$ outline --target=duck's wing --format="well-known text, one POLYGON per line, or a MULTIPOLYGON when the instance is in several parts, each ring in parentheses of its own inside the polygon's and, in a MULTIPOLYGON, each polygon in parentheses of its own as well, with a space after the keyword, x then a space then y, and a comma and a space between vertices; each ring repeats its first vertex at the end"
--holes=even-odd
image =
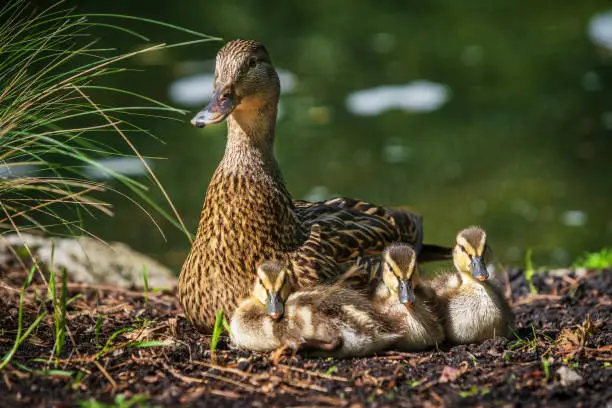
POLYGON ((318 283, 335 280, 341 272, 341 268, 333 255, 334 251, 334 243, 323 238, 321 225, 317 224, 312 224, 307 239, 293 251, 286 254, 286 261, 289 265, 289 270, 292 271, 293 280, 297 287, 306 287, 318 283))
POLYGON ((314 223, 321 225, 323 237, 335 241, 334 255, 338 261, 342 262, 355 259, 360 256, 376 255, 382 251, 387 244, 400 241, 408 243, 416 248, 420 247, 422 238, 422 220, 420 215, 408 212, 398 227, 396 218, 382 216, 384 208, 371 206, 367 208, 365 203, 358 203, 342 198, 338 198, 322 202, 316 202, 294 201, 295 212, 302 224, 307 226, 314 223))
POLYGON ((386 245, 396 242, 403 242, 412 246, 419 256, 419 261, 429 261, 450 259, 452 255, 451 249, 439 246, 422 244, 423 231, 421 215, 412 211, 397 209, 389 209, 363 201, 345 197, 338 197, 319 202, 294 201, 296 215, 305 226, 314 223, 320 224, 324 230, 331 231, 323 238, 335 240, 334 249, 334 255, 339 262, 350 261, 362 256, 378 255, 386 245))
POLYGON ((379 284, 382 277, 382 257, 378 254, 373 256, 359 257, 355 261, 350 261, 340 264, 343 274, 338 277, 338 282, 353 289, 361 291, 370 296, 379 284))

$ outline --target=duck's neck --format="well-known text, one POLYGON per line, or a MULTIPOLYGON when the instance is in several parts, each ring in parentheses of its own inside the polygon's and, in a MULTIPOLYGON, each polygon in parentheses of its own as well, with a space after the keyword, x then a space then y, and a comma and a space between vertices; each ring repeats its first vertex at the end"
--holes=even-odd
POLYGON ((202 222, 207 225, 199 231, 207 238, 221 236, 227 252, 236 252, 233 257, 245 257, 242 261, 252 267, 251 263, 261 261, 263 257, 272 257, 282 252, 292 250, 303 238, 303 231, 294 212, 293 203, 273 153, 274 133, 277 105, 273 104, 262 104, 249 108, 252 104, 240 105, 227 120, 228 130, 228 138, 225 154, 214 175, 207 194, 202 222))
POLYGON ((246 107, 240 107, 227 118, 228 136, 225 154, 220 165, 225 171, 231 172, 242 173, 247 169, 262 170, 267 173, 279 177, 279 181, 284 184, 273 153, 275 126, 277 111, 277 105, 274 103, 252 108, 246 107))

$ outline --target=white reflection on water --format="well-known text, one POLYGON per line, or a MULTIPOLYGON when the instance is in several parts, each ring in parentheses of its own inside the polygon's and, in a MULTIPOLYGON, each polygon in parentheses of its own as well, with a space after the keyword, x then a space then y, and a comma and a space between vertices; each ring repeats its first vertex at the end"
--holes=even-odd
POLYGON ((30 175, 40 168, 36 165, 22 164, 18 165, 12 164, 0 164, 0 178, 10 178, 21 177, 30 175))
POLYGON ((562 223, 567 226, 574 227, 580 227, 585 225, 588 219, 587 215, 584 211, 576 210, 571 210, 563 213, 562 218, 562 223))
POLYGON ((609 11, 601 12, 594 15, 590 20, 588 24, 588 35, 593 42, 597 45, 612 51, 612 10, 609 11))
POLYGON ((445 85, 426 80, 417 80, 404 85, 393 85, 381 86, 369 89, 356 91, 350 94, 347 98, 346 104, 349 111, 354 114, 366 116, 370 116, 377 115, 391 109, 400 109, 411 112, 429 112, 437 110, 450 99, 451 92, 449 87, 445 85))
MULTIPOLYGON (((146 168, 140 159, 136 157, 120 157, 118 158, 114 158, 104 159, 97 161, 99 165, 109 169, 116 173, 126 176, 134 177, 139 176, 143 176, 147 174, 146 168)), ((103 180, 113 179, 115 177, 109 172, 100 167, 90 166, 85 169, 85 174, 92 179, 103 180)), ((150 161, 146 160, 149 167, 153 167, 150 161)))
POLYGON ((208 101, 213 92, 214 74, 210 73, 205 74, 198 74, 184 77, 173 82, 170 86, 169 91, 171 100, 175 103, 185 106, 191 106, 202 105, 208 101))
MULTIPOLYGON (((203 73, 183 77, 175 81, 170 85, 169 92, 170 99, 175 103, 184 106, 201 106, 209 101, 214 89, 214 73, 203 73)), ((285 94, 292 92, 296 85, 297 81, 295 74, 282 69, 277 69, 281 85, 281 93, 285 94)))

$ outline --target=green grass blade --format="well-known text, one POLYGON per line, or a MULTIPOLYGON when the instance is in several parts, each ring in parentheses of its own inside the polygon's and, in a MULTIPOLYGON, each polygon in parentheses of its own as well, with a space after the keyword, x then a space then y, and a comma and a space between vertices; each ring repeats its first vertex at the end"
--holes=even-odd
POLYGON ((533 277, 536 271, 533 265, 532 258, 532 249, 528 248, 525 255, 525 277, 528 283, 529 287, 530 293, 534 294, 538 293, 537 289, 533 283, 533 277))
POLYGON ((0 363, 0 370, 4 368, 11 360, 19 347, 23 342, 38 325, 42 319, 46 316, 47 312, 46 311, 39 315, 35 320, 28 328, 22 336, 23 322, 23 308, 26 290, 31 283, 36 267, 32 266, 28 274, 20 293, 18 313, 18 327, 15 341, 11 349, 2 359, 0 363))
POLYGON ((223 324, 224 316, 222 311, 218 311, 216 314, 216 318, 214 327, 212 335, 210 347, 211 353, 215 352, 221 335, 223 331, 223 324))
POLYGON ((148 308, 149 285, 148 278, 148 272, 146 266, 147 265, 143 265, 143 276, 144 290, 145 296, 144 298, 145 308, 148 308))
POLYGON ((220 41, 223 39, 221 38, 211 36, 192 30, 168 23, 157 20, 134 16, 126 15, 115 14, 95 13, 90 13, 86 14, 74 14, 69 17, 83 17, 87 18, 96 17, 103 17, 119 19, 124 19, 133 20, 150 23, 156 25, 168 28, 188 34, 201 37, 210 41, 220 41))

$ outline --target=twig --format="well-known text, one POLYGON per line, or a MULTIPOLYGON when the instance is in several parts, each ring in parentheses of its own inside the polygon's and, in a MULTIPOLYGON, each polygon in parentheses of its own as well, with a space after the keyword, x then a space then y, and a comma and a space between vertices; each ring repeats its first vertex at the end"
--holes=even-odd
POLYGON ((524 298, 519 299, 514 305, 517 306, 527 304, 529 304, 536 301, 543 300, 548 300, 555 301, 561 299, 561 296, 557 295, 535 294, 528 296, 524 298))
MULTIPOLYGON (((405 352, 393 350, 389 351, 385 351, 380 353, 375 357, 395 357, 400 356, 404 358, 421 358, 422 354, 423 353, 415 352, 405 352)), ((431 353, 428 357, 424 357, 424 358, 429 359, 431 358, 431 353)))
POLYGON ((192 363, 198 365, 217 370, 232 373, 244 377, 251 377, 249 378, 257 377, 261 376, 234 368, 221 366, 217 364, 213 364, 200 361, 192 361, 192 363))
POLYGON ((112 387, 113 391, 117 388, 117 385, 113 378, 110 375, 98 361, 94 360, 93 362, 102 373, 107 379, 110 383, 112 387))
MULTIPOLYGON (((231 384, 250 392, 254 393, 258 393, 262 392, 255 388, 241 382, 230 379, 226 377, 216 375, 203 372, 202 371, 201 375, 213 379, 231 384)), ((208 384, 208 382, 202 379, 192 377, 183 375, 175 371, 169 367, 164 363, 165 368, 176 378, 182 381, 190 383, 197 383, 208 384)))
POLYGON ((373 355, 375 356, 370 356, 369 358, 373 359, 377 359, 396 360, 405 360, 406 358, 405 356, 399 355, 373 355))
POLYGON ((300 382, 294 382, 283 379, 282 382, 289 386, 316 391, 325 393, 328 392, 328 389, 324 387, 313 384, 308 384, 300 382))
MULTIPOLYGON (((310 402, 315 401, 321 403, 328 404, 326 405, 341 406, 348 405, 348 401, 336 397, 324 396, 308 396, 308 401, 310 402)), ((313 405, 311 405, 306 405, 302 407, 311 406, 313 405)), ((293 408, 297 408, 300 406, 297 406, 293 408)), ((321 404, 317 404, 318 407, 321 404)))
POLYGON ((3 378, 8 390, 11 391, 12 389, 12 384, 6 372, 3 373, 3 378))
POLYGON ((431 391, 430 394, 432 398, 436 400, 439 404, 440 407, 445 407, 446 405, 446 404, 440 395, 433 391, 431 391))
POLYGON ((239 394, 232 391, 221 390, 215 389, 207 389, 208 393, 226 398, 232 399, 236 399, 243 398, 243 396, 239 394))
POLYGON ((329 374, 321 373, 300 368, 296 367, 289 366, 284 364, 279 364, 278 367, 283 368, 294 371, 309 375, 315 376, 321 378, 334 380, 336 381, 349 382, 349 379, 342 377, 329 374))

